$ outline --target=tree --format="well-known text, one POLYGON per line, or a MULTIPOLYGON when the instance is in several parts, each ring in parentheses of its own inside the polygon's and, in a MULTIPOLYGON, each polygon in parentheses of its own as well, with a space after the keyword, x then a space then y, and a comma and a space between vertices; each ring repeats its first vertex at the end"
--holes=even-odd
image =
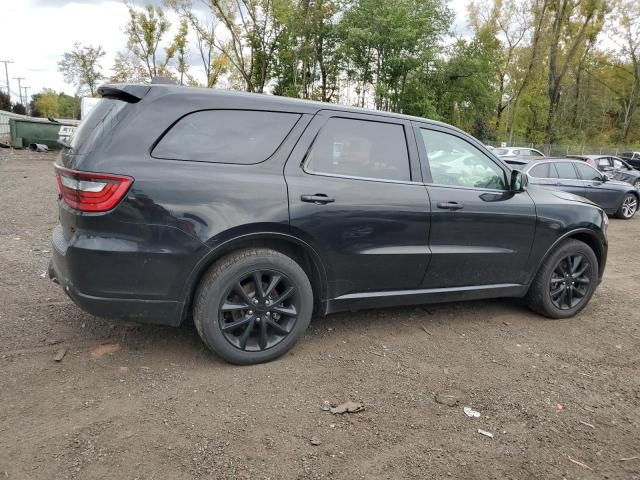
POLYGON ((71 119, 79 119, 80 115, 81 103, 81 98, 78 96, 70 96, 65 94, 61 92, 58 96, 59 110, 59 114, 60 118, 71 119))
POLYGON ((149 82, 155 77, 166 74, 166 67, 171 58, 168 51, 163 61, 158 56, 158 49, 160 44, 170 27, 170 23, 166 18, 164 11, 159 5, 155 7, 151 4, 147 4, 144 9, 139 10, 129 3, 128 7, 129 17, 129 21, 126 26, 126 30, 128 37, 128 47, 134 56, 146 66, 149 82))
POLYGON ((95 95, 98 84, 104 77, 101 70, 100 59, 106 54, 101 46, 82 46, 80 43, 76 42, 72 51, 64 53, 62 59, 58 63, 58 71, 62 73, 64 78, 65 82, 75 85, 78 93, 87 93, 92 96, 95 95))
POLYGON ((27 112, 25 107, 24 105, 20 103, 17 103, 13 105, 12 112, 18 114, 22 115, 26 115, 27 112))
POLYGON ((359 82, 360 106, 364 106, 368 93, 368 86, 372 87, 374 100, 376 108, 384 110, 397 110, 410 72, 424 63, 434 59, 439 41, 448 29, 452 18, 451 13, 440 0, 399 0, 392 2, 381 0, 356 0, 352 7, 344 13, 343 19, 345 32, 344 42, 348 59, 359 82))
POLYGON ((186 58, 187 36, 189 31, 187 19, 181 19, 180 26, 178 32, 171 45, 167 50, 166 58, 172 58, 176 55, 177 65, 177 70, 179 74, 179 81, 180 85, 184 85, 184 77, 188 69, 186 58))
POLYGON ((6 111, 10 111, 11 109, 11 103, 9 95, 3 92, 0 92, 0 110, 6 111))
POLYGON ((118 52, 114 59, 114 63, 112 67, 112 73, 109 79, 110 83, 125 83, 129 82, 134 83, 143 83, 148 80, 148 72, 145 66, 138 58, 119 52, 118 52))
POLYGON ((40 113, 45 117, 51 116, 54 117, 59 117, 59 108, 60 108, 58 95, 53 90, 49 89, 44 89, 40 95, 35 102, 35 106, 40 113))
POLYGON ((607 9, 606 2, 601 0, 590 0, 584 3, 580 0, 550 0, 548 9, 550 28, 548 43, 549 64, 548 69, 548 97, 549 103, 545 131, 545 143, 550 145, 556 139, 555 124, 562 86, 569 67, 576 57, 579 50, 583 48, 589 37, 595 37, 601 29, 607 9))
POLYGON ((284 20, 290 12, 291 3, 287 0, 238 0, 234 2, 226 0, 210 0, 209 7, 214 15, 226 30, 228 40, 215 39, 214 47, 226 57, 234 70, 243 79, 245 91, 263 93, 266 85, 271 77, 271 70, 274 60, 274 54, 280 38, 285 28, 284 20))
POLYGON ((640 3, 636 0, 624 0, 619 5, 617 11, 619 22, 619 32, 623 39, 623 45, 621 51, 622 56, 629 63, 632 79, 631 86, 624 111, 624 121, 622 141, 627 142, 629 136, 634 115, 636 108, 640 102, 640 3))

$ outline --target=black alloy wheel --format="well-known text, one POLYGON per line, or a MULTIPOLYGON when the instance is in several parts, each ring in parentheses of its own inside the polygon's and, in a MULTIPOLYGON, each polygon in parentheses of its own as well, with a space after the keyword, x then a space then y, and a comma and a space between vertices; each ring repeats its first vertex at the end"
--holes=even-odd
POLYGON ((579 305, 584 299, 590 290, 590 286, 592 273, 592 267, 588 259, 583 255, 578 253, 573 255, 569 255, 563 258, 558 262, 553 271, 549 283, 549 294, 552 302, 555 307, 561 310, 569 310, 579 305))
POLYGON ((230 287, 224 296, 219 309, 219 325, 227 341, 240 350, 252 352, 266 350, 279 344, 292 332, 298 319, 299 305, 299 300, 296 289, 292 282, 284 273, 268 270, 258 270, 244 275, 230 287))

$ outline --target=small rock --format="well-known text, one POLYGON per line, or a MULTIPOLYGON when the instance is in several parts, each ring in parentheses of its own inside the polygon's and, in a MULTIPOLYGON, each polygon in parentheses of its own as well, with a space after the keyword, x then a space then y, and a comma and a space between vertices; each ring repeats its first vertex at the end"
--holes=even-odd
POLYGON ((321 410, 325 411, 329 411, 331 409, 331 405, 330 402, 325 400, 322 405, 321 410))
POLYGON ((333 414, 356 413, 364 410, 366 408, 361 403, 357 403, 349 401, 330 409, 330 412, 333 414))
POLYGON ((446 392, 441 392, 435 395, 435 401, 440 404, 447 405, 445 406, 453 407, 459 404, 460 400, 459 395, 454 393, 446 392))
POLYGON ((316 446, 322 445, 321 444, 322 442, 317 438, 316 437, 312 437, 310 440, 310 444, 316 446))
POLYGON ((65 348, 62 348, 57 351, 53 359, 54 361, 59 362, 63 359, 67 351, 65 348))

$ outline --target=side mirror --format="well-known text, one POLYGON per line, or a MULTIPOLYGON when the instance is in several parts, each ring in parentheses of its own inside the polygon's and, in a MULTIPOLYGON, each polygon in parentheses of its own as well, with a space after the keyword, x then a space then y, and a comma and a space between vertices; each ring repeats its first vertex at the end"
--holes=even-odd
POLYGON ((611 180, 610 179, 609 175, 605 173, 605 174, 602 175, 602 181, 603 183, 609 181, 607 180, 611 180))
POLYGON ((528 176, 520 171, 516 170, 512 170, 511 174, 510 185, 510 191, 514 193, 524 192, 528 183, 528 176))

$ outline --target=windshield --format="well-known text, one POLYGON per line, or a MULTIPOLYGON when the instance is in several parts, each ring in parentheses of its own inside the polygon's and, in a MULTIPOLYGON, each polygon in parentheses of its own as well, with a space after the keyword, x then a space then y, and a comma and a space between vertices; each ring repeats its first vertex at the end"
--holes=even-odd
POLYGON ((94 148, 97 139, 110 133, 123 116, 123 109, 128 104, 124 101, 111 98, 103 98, 99 102, 91 111, 87 117, 83 119, 71 139, 69 146, 73 153, 78 154, 83 154, 89 152, 94 148))

